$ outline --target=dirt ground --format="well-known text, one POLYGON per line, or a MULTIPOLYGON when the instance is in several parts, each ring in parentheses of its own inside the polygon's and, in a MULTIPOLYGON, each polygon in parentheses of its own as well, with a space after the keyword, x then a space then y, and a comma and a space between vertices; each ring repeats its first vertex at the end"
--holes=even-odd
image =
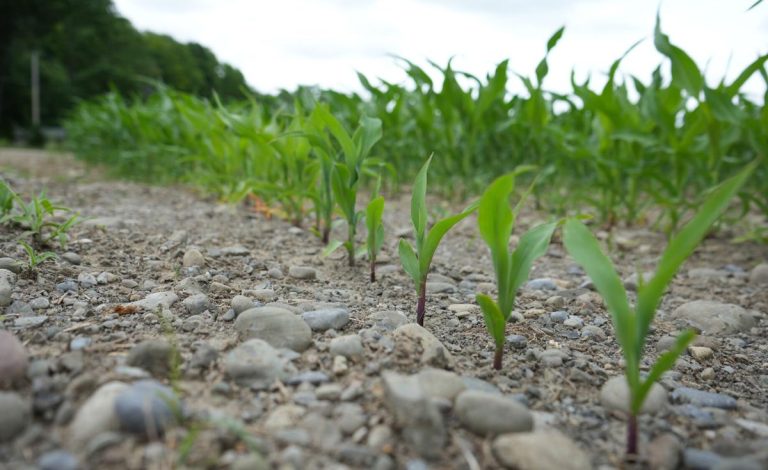
MULTIPOLYGON (((79 212, 82 222, 72 229, 68 248, 51 247, 60 257, 41 265, 37 279, 18 274, 0 325, 20 340, 29 358, 25 379, 10 388, 33 408, 20 433, 0 443, 0 468, 45 468, 40 458, 62 448, 84 468, 406 468, 411 469, 546 468, 547 441, 529 447, 541 467, 506 462, 494 432, 481 433, 450 399, 435 399, 441 418, 432 433, 444 432, 443 448, 434 454, 414 443, 407 417, 398 417, 400 403, 391 397, 385 371, 416 375, 431 366, 448 370, 467 387, 512 399, 532 412, 536 431, 559 431, 586 456, 592 468, 623 468, 626 418, 601 397, 601 386, 622 371, 623 363, 607 311, 556 237, 548 253, 537 262, 530 277, 541 282, 522 287, 507 335, 520 335, 507 343, 502 371, 492 370, 493 346, 473 297, 477 291, 495 291, 488 253, 471 216, 448 235, 434 258, 425 328, 437 338, 441 357, 423 360, 434 344, 408 340, 409 336, 397 330, 401 312, 413 323, 416 295, 396 256, 397 236, 409 236, 409 200, 403 196, 388 199, 385 216, 387 238, 378 268, 379 282, 368 283, 366 261, 350 269, 342 252, 322 258, 322 244, 309 230, 296 228, 281 220, 268 220, 243 205, 224 205, 184 187, 156 187, 109 179, 102 172, 84 167, 69 155, 0 148, 0 173, 22 195, 44 190, 49 198, 79 212), (246 295, 258 305, 274 304, 297 314, 331 308, 346 308, 350 319, 340 327, 312 332, 309 348, 293 353, 279 351, 292 373, 263 387, 245 386, 234 379, 227 357, 245 340, 230 309, 235 295, 246 295), (174 389, 185 405, 182 422, 158 439, 145 439, 108 423, 85 443, 71 444, 78 426, 97 426, 77 414, 102 385, 115 381, 129 384, 150 375, 174 389), (169 370, 152 372, 152 360, 128 359, 138 344, 152 338, 166 343, 180 354, 180 361, 169 370), (173 292, 178 298, 160 314, 131 307, 156 292, 173 292), (362 355, 332 354, 334 337, 358 335, 363 346, 362 355), (313 268, 315 279, 295 278, 295 267, 313 268), (203 266, 183 266, 197 251, 204 257, 203 266), (200 308, 185 300, 202 293, 204 300, 200 308), (306 372, 320 372, 312 380, 295 378, 306 372)), ((670 342, 669 336, 696 322, 680 313, 694 300, 738 305, 738 317, 707 328, 661 382, 665 396, 658 409, 640 416, 641 466, 657 468, 768 468, 768 287, 757 266, 768 261, 768 245, 730 242, 739 229, 736 225, 706 239, 680 271, 663 301, 646 348, 645 371, 670 342), (716 393, 715 402, 686 397, 686 388, 716 393)), ((663 236, 640 227, 597 233, 607 244, 623 278, 652 270, 666 242, 663 236)), ((27 258, 16 242, 22 230, 0 225, 0 256, 22 261, 27 258)), ((547 214, 524 214, 514 234, 547 219, 547 214)))

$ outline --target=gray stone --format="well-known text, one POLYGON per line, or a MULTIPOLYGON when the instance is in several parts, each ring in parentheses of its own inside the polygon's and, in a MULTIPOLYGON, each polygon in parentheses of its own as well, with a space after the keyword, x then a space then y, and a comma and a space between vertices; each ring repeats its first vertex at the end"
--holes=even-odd
POLYGON ((5 269, 0 269, 0 307, 4 307, 11 304, 11 296, 14 287, 16 283, 16 275, 12 271, 5 269))
POLYGON ((681 441, 675 434, 669 433, 664 433, 654 438, 648 445, 647 450, 649 468, 656 470, 676 470, 679 466, 683 447, 681 441))
POLYGON ((243 312, 249 309, 257 307, 252 299, 246 296, 242 295, 235 295, 231 302, 231 306, 236 316, 243 312))
POLYGON ((395 311, 378 311, 369 315, 368 319, 373 322, 375 327, 385 330, 393 330, 409 322, 408 321, 407 317, 402 313, 395 311))
POLYGON ((69 347, 71 351, 81 350, 89 346, 92 342, 92 338, 85 336, 77 336, 70 341, 69 347))
POLYGON ((547 278, 540 278, 531 280, 526 283, 526 288, 532 290, 558 290, 558 287, 554 280, 547 278))
POLYGON ((409 323, 399 327, 392 333, 395 340, 396 347, 411 353, 421 350, 421 355, 419 359, 422 364, 441 368, 450 367, 454 363, 454 359, 450 353, 440 341, 431 333, 417 324, 413 323, 409 323))
POLYGON ((181 359, 179 354, 175 347, 167 341, 163 339, 153 339, 144 341, 138 344, 131 349, 126 360, 127 365, 140 368, 148 372, 158 378, 166 378, 173 367, 177 367, 181 359))
POLYGON ((239 457, 234 461, 230 467, 231 470, 269 470, 270 467, 267 461, 261 456, 255 453, 251 453, 244 456, 239 457))
POLYGON ((705 469, 710 470, 715 468, 722 462, 723 458, 714 452, 691 448, 686 448, 683 452, 683 468, 695 470, 705 469))
POLYGON ((160 308, 164 310, 170 308, 178 299, 178 295, 171 291, 165 291, 163 292, 158 292, 147 295, 144 299, 130 303, 129 305, 140 309, 147 312, 154 312, 160 308))
POLYGON ((462 376, 461 378, 466 387, 467 390, 471 390, 482 391, 499 395, 502 395, 498 388, 494 385, 484 380, 474 377, 466 376, 462 376))
POLYGON ((34 310, 40 310, 49 308, 50 304, 49 300, 45 297, 38 297, 33 299, 29 303, 30 307, 34 310))
POLYGON ((101 433, 119 430, 119 423, 115 410, 115 400, 118 394, 128 387, 124 382, 110 382, 97 389, 79 409, 69 426, 68 431, 64 435, 68 440, 68 449, 75 451, 80 451, 93 438, 101 433))
POLYGON ((426 284, 426 291, 428 294, 451 293, 455 293, 457 290, 456 286, 452 283, 435 281, 428 281, 426 284))
POLYGON ((316 279, 317 275, 317 271, 312 267, 298 266, 291 266, 289 269, 288 275, 293 278, 298 279, 311 280, 316 279))
POLYGON ((329 352, 333 355, 338 355, 346 357, 350 359, 357 360, 362 359, 365 353, 360 336, 356 334, 351 334, 338 337, 331 340, 329 348, 329 352))
POLYGON ((32 316, 22 317, 14 319, 14 327, 22 329, 31 328, 35 328, 40 326, 48 320, 48 317, 40 315, 41 316, 32 316))
POLYGON ((28 365, 28 357, 26 351, 20 341, 11 333, 5 330, 0 330, 0 389, 8 387, 23 381, 28 365))
POLYGON ((208 298, 205 294, 199 293, 186 298, 182 303, 185 308, 190 315, 198 315, 202 313, 210 308, 210 302, 208 298))
POLYGON ((0 257, 0 270, 7 270, 12 272, 16 274, 20 274, 23 271, 24 265, 23 263, 12 258, 6 257, 0 257))
POLYGON ((255 289, 248 292, 255 300, 266 303, 275 301, 277 298, 277 294, 271 289, 255 289))
POLYGON ((447 433, 443 419, 436 405, 424 393, 416 376, 406 376, 384 370, 382 377, 384 387, 386 404, 393 415, 397 426, 401 428, 405 442, 409 443, 420 455, 430 458, 439 456, 443 454, 443 447, 446 443, 447 433))
POLYGON ((225 247, 220 250, 221 256, 245 256, 250 254, 250 250, 241 245, 234 245, 225 247))
POLYGON ((350 321, 350 315, 347 309, 343 308, 332 308, 330 309, 323 309, 306 312, 302 315, 302 319, 309 325, 312 330, 317 331, 324 331, 330 329, 335 329, 337 330, 342 328, 350 321))
POLYGON ((228 353, 224 360, 224 368, 228 377, 240 385, 261 388, 269 386, 277 379, 284 380, 288 375, 285 362, 270 344, 260 339, 251 339, 238 346, 228 353))
POLYGON ((352 434, 367 423, 367 417, 361 405, 354 403, 341 403, 335 408, 333 417, 335 422, 344 435, 348 435, 352 434))
POLYGON ((481 391, 467 390, 457 396, 454 408, 455 413, 461 423, 472 432, 482 435, 493 435, 511 432, 521 432, 533 430, 533 416, 529 410, 516 400, 495 394, 481 391))
POLYGON ((309 383, 314 385, 328 382, 330 379, 326 373, 319 371, 305 371, 291 376, 284 382, 289 385, 298 385, 302 383, 309 383))
MULTIPOLYGON (((629 413, 630 409, 630 397, 629 388, 625 376, 614 376, 604 383, 600 391, 600 400, 602 405, 606 408, 629 413)), ((666 390, 656 382, 651 388, 640 411, 642 413, 654 413, 663 409, 668 404, 667 394, 666 390)))
POLYGON ((117 395, 115 402, 115 411, 122 431, 128 432, 149 439, 156 439, 162 436, 166 430, 175 424, 182 417, 182 406, 180 400, 170 388, 152 380, 143 380, 134 383, 117 395))
POLYGON ((236 319, 234 325, 241 339, 245 340, 253 338, 263 339, 276 348, 288 348, 298 352, 304 352, 311 344, 311 330, 307 323, 291 312, 282 308, 274 307, 259 307, 244 311, 236 319))
POLYGON ((579 328, 583 326, 584 322, 583 321, 580 317, 573 315, 571 315, 563 322, 564 326, 575 328, 579 328))
POLYGON ((97 281, 100 285, 104 285, 112 283, 118 280, 117 276, 109 272, 102 272, 96 277, 97 281))
POLYGON ((31 408, 29 403, 18 394, 10 392, 0 392, 0 416, 2 416, 2 420, 0 420, 0 443, 10 441, 19 436, 29 423, 31 416, 31 408))
POLYGON ((550 319, 554 322, 559 323, 563 323, 569 316, 568 312, 564 311, 560 310, 562 311, 557 311, 550 313, 550 319))
POLYGON ((84 288, 88 289, 97 286, 98 282, 95 275, 91 273, 80 273, 77 279, 78 283, 84 288))
POLYGON ((676 403, 685 403, 697 406, 704 407, 727 409, 734 409, 738 406, 736 399, 728 395, 703 391, 686 387, 681 387, 674 390, 671 395, 672 400, 676 403))
POLYGON ((193 248, 189 248, 184 254, 182 261, 183 267, 187 268, 200 267, 204 267, 206 263, 204 257, 200 251, 193 248))
POLYGON ((416 375, 423 391, 426 395, 432 398, 440 398, 445 399, 451 402, 462 392, 466 389, 466 385, 460 376, 454 373, 440 369, 430 368, 424 368, 416 375))
POLYGON ((76 281, 72 279, 68 279, 56 284, 56 290, 63 292, 77 292, 78 288, 78 285, 76 281))
POLYGON ((494 455, 501 465, 507 468, 518 470, 548 470, 552 469, 565 470, 589 470, 593 468, 588 455, 569 438, 555 430, 542 430, 542 431, 507 434, 502 435, 493 440, 492 449, 494 455))
POLYGON ((55 450, 43 454, 37 461, 38 470, 77 470, 81 468, 78 459, 72 454, 63 450, 55 450))
POLYGON ((81 257, 77 253, 71 252, 66 252, 62 255, 62 259, 66 262, 73 265, 80 265, 82 261, 81 257))
POLYGON ((505 338, 508 344, 515 349, 525 349, 527 345, 527 340, 524 336, 520 335, 509 335, 505 338))
POLYGON ((768 263, 761 263, 756 266, 752 269, 750 273, 749 278, 751 284, 760 285, 768 285, 768 263))
POLYGON ((757 324, 756 320, 749 312, 737 305, 704 300, 698 300, 683 304, 674 310, 669 316, 673 319, 680 319, 710 335, 729 334, 748 331, 757 324))

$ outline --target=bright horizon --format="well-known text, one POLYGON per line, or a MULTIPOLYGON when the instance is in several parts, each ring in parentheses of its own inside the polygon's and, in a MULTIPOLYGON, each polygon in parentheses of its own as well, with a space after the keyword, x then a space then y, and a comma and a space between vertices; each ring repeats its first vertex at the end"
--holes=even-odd
MULTIPOLYGON (((601 84, 610 65, 638 40, 644 40, 624 60, 619 73, 646 81, 656 66, 667 61, 653 48, 653 29, 658 8, 661 15, 661 29, 703 69, 710 85, 714 85, 725 76, 730 81, 759 55, 768 53, 768 3, 747 11, 753 0, 668 0, 661 3, 606 0, 542 0, 534 4, 520 0, 475 0, 469 5, 459 0, 285 0, 280 3, 242 0, 115 0, 116 9, 140 30, 167 34, 182 42, 195 41, 211 49, 220 60, 240 68, 249 84, 259 92, 273 93, 281 89, 293 90, 299 85, 316 85, 341 91, 361 91, 356 72, 361 72, 376 84, 378 78, 401 83, 407 77, 392 55, 402 56, 432 72, 428 59, 443 67, 452 56, 454 67, 483 78, 502 60, 509 58, 510 72, 533 77, 535 67, 544 54, 547 39, 561 26, 566 26, 563 38, 550 55, 546 89, 563 92, 570 91, 570 75, 573 68, 579 82, 591 75, 594 83, 601 84)), ((763 94, 767 85, 757 74, 744 89, 751 94, 763 94)), ((521 91, 520 81, 510 76, 510 90, 521 91)))

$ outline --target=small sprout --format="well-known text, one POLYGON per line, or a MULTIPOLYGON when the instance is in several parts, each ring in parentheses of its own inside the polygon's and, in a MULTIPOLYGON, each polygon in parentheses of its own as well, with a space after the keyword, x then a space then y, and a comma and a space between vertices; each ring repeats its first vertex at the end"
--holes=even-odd
POLYGON ((434 224, 431 229, 427 231, 427 222, 426 193, 428 168, 432 157, 430 156, 417 175, 414 185, 411 202, 411 216, 415 234, 415 251, 411 244, 402 238, 399 243, 399 253, 402 265, 404 269, 414 281, 418 296, 417 313, 417 323, 423 327, 426 299, 426 283, 428 274, 433 256, 442 238, 452 227, 475 211, 479 205, 477 201, 458 214, 441 219, 434 224))
POLYGON ((656 272, 652 278, 638 286, 636 307, 631 307, 623 284, 610 260, 601 250, 597 240, 583 223, 575 219, 570 219, 565 223, 563 239, 567 251, 584 269, 593 282, 612 315, 614 329, 626 363, 626 377, 630 393, 630 412, 627 431, 627 456, 635 456, 638 450, 637 417, 653 384, 661 378, 662 374, 673 367, 675 362, 695 336, 694 331, 688 330, 680 334, 671 349, 661 355, 645 377, 640 376, 640 364, 649 331, 664 292, 683 262, 688 258, 758 164, 756 160, 731 178, 714 188, 697 213, 670 241, 660 259, 656 272))
POLYGON ((481 235, 490 249, 498 287, 498 301, 496 302, 487 295, 477 294, 476 299, 482 310, 487 329, 493 338, 496 346, 493 367, 497 370, 501 370, 505 338, 505 327, 513 309, 517 292, 522 283, 527 279, 533 263, 537 258, 545 254, 552 235, 558 223, 554 222, 536 226, 522 236, 516 250, 509 252, 509 242, 517 211, 513 211, 509 206, 509 199, 514 187, 515 176, 518 172, 498 177, 481 196, 478 212, 478 224, 481 235))
POLYGON ((381 195, 373 199, 368 205, 366 209, 366 215, 365 220, 367 231, 367 241, 366 246, 370 264, 370 283, 376 282, 376 278, 375 267, 377 256, 383 244, 384 238, 384 229, 382 219, 384 209, 385 201, 381 195))
POLYGON ((58 257, 55 253, 47 251, 41 252, 36 251, 33 247, 23 240, 19 240, 18 242, 23 248, 27 254, 28 258, 26 268, 29 274, 34 277, 37 275, 37 269, 40 264, 50 259, 55 259, 58 257))

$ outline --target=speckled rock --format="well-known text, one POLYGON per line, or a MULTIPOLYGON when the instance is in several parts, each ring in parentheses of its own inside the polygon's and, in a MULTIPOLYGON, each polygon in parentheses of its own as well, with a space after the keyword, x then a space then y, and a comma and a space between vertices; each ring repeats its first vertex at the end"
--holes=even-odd
POLYGON ((302 319, 286 309, 275 307, 258 307, 242 312, 235 321, 234 326, 242 340, 257 338, 266 341, 276 348, 288 348, 301 353, 311 345, 311 328, 302 319))
POLYGON ((493 441, 492 448, 493 453, 497 460, 506 468, 518 470, 591 470, 592 466, 587 454, 570 439, 557 431, 548 430, 542 431, 506 434, 499 436, 493 441))

